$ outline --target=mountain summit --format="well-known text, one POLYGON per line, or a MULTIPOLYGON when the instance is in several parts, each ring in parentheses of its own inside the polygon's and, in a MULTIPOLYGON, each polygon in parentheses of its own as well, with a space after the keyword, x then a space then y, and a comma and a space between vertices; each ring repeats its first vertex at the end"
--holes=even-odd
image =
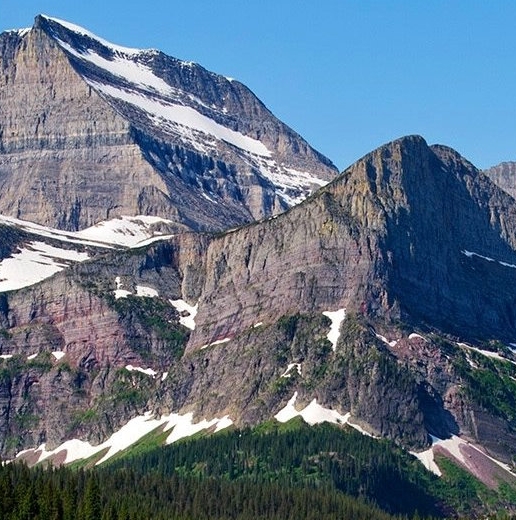
POLYGON ((0 115, 0 210, 2 214, 67 230, 83 229, 100 221, 123 215, 155 215, 174 221, 177 229, 220 230, 282 212, 334 177, 337 171, 330 161, 314 150, 298 135, 280 121, 241 83, 210 72, 196 64, 175 59, 155 50, 137 50, 114 45, 73 24, 45 16, 37 16, 32 30, 10 31, 0 35, 0 104, 4 107, 0 115))

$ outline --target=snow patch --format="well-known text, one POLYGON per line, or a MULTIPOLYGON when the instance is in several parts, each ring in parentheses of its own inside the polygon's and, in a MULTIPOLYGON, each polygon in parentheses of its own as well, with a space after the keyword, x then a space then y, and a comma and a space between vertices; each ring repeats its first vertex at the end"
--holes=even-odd
POLYGON ((420 460, 426 469, 430 471, 438 476, 443 476, 441 471, 435 462, 434 457, 433 447, 430 448, 422 452, 415 452, 411 451, 410 453, 420 460))
POLYGON ((291 206, 295 205, 301 202, 306 198, 306 194, 315 186, 324 186, 328 182, 318 178, 308 173, 278 165, 273 159, 261 159, 259 163, 259 167, 261 174, 273 183, 279 190, 279 195, 291 206))
POLYGON ((255 324, 254 323, 253 328, 257 328, 263 325, 263 322, 259 322, 255 324))
POLYGON ((25 35, 31 31, 31 29, 30 27, 28 28, 14 29, 6 30, 5 32, 11 33, 15 33, 21 37, 25 36, 25 35))
POLYGON ((93 33, 82 27, 63 20, 58 18, 52 17, 45 15, 41 16, 46 19, 54 22, 62 26, 71 31, 83 36, 86 36, 97 41, 106 47, 107 47, 116 52, 127 54, 138 54, 147 51, 139 49, 125 47, 114 44, 98 36, 93 33))
POLYGON ((336 311, 324 311, 322 314, 327 317, 331 320, 331 325, 329 333, 327 334, 327 338, 332 344, 333 351, 335 351, 340 333, 340 327, 342 323, 345 318, 345 309, 343 308, 336 311))
POLYGON ((68 267, 71 262, 82 262, 90 258, 87 253, 80 252, 73 250, 62 249, 39 241, 33 241, 28 244, 10 257, 3 259, 0 263, 0 292, 15 290, 33 285, 50 277, 68 267))
POLYGON ((411 333, 408 337, 409 340, 414 339, 421 339, 425 341, 426 342, 428 342, 428 340, 423 336, 419 334, 415 333, 411 333))
POLYGON ((172 221, 160 217, 152 216, 139 215, 134 217, 124 216, 106 221, 99 222, 93 226, 74 233, 77 238, 92 240, 98 243, 103 244, 115 245, 133 248, 141 247, 151 242, 148 241, 166 240, 174 235, 164 235, 154 230, 153 227, 160 224, 169 225, 173 225, 172 221))
POLYGON ((133 293, 130 292, 132 291, 128 291, 124 289, 122 289, 123 285, 122 281, 121 283, 121 278, 122 277, 118 276, 115 279, 115 283, 117 288, 113 291, 114 293, 115 299, 125 298, 133 293))
POLYGON ((505 267, 513 268, 516 269, 516 265, 501 261, 498 261, 490 257, 485 256, 477 253, 465 250, 463 250, 462 253, 469 258, 473 257, 474 256, 478 257, 490 262, 495 262, 505 267))
POLYGON ((375 336, 383 342, 390 346, 390 347, 394 347, 397 345, 398 341, 399 340, 395 340, 389 341, 385 336, 375 333, 375 336))
POLYGON ((226 338, 225 338, 211 342, 200 347, 201 350, 205 349, 209 347, 218 345, 226 343, 230 341, 232 339, 228 337, 226 338))
MULTIPOLYGON (((473 347, 465 343, 457 343, 458 346, 469 350, 474 351, 486 357, 510 363, 516 365, 516 362, 504 357, 498 353, 473 347)), ((479 368, 475 366, 474 368, 479 368)))
POLYGON ((38 355, 38 353, 37 353, 27 356, 27 360, 31 360, 35 359, 38 355))
POLYGON ((198 308, 198 303, 193 306, 189 304, 185 301, 181 299, 176 300, 168 300, 176 309, 180 314, 188 314, 185 316, 180 316, 179 323, 191 330, 195 330, 195 318, 197 314, 198 308))
POLYGON ((168 376, 168 372, 164 372, 161 377, 161 381, 163 382, 168 376))
POLYGON ((316 399, 313 399, 310 404, 300 411, 296 411, 295 404, 299 392, 296 391, 285 407, 274 416, 279 422, 286 422, 295 417, 300 416, 310 425, 318 424, 324 422, 329 422, 337 424, 346 424, 350 416, 349 413, 342 415, 336 411, 325 408, 318 404, 316 399))
POLYGON ((362 428, 358 425, 351 422, 351 414, 348 412, 343 415, 334 410, 326 408, 317 403, 317 399, 313 399, 310 404, 303 409, 298 411, 295 406, 298 394, 297 390, 285 406, 274 417, 280 422, 284 423, 298 416, 302 417, 304 421, 311 425, 327 422, 343 425, 346 424, 363 434, 374 438, 374 436, 362 428))
POLYGON ((0 354, 0 359, 7 360, 12 358, 14 356, 11 354, 2 354, 1 356, 0 354))
POLYGON ((66 450, 65 465, 76 460, 88 458, 106 449, 106 453, 96 464, 101 464, 117 453, 126 449, 146 435, 159 427, 164 427, 164 431, 172 430, 165 443, 169 444, 183 438, 194 434, 202 430, 214 427, 215 433, 229 426, 234 423, 227 415, 221 418, 216 418, 209 421, 203 420, 198 423, 193 423, 193 414, 189 413, 185 415, 174 414, 164 415, 159 418, 153 418, 152 412, 147 412, 142 416, 134 417, 102 444, 94 446, 87 442, 76 439, 69 440, 53 450, 47 451, 44 444, 34 450, 24 450, 17 454, 17 459, 30 452, 39 454, 37 463, 66 450))
POLYGON ((257 140, 230 129, 220 124, 191 107, 177 104, 161 99, 152 98, 146 95, 117 88, 113 86, 92 81, 87 81, 91 86, 103 94, 134 106, 147 113, 156 126, 162 128, 164 124, 168 124, 167 129, 179 135, 183 134, 191 141, 193 136, 187 131, 191 130, 208 135, 257 156, 270 157, 271 153, 264 144, 257 140))
POLYGON ((60 360, 61 359, 66 355, 65 352, 59 351, 54 351, 50 353, 54 356, 56 360, 60 360))
POLYGON ((157 375, 157 372, 150 368, 142 369, 144 368, 134 366, 132 365, 126 365, 125 367, 129 372, 136 371, 154 377, 157 375))
POLYGON ((119 54, 114 56, 113 59, 107 59, 90 50, 83 52, 79 52, 62 40, 58 40, 60 45, 69 53, 78 58, 86 61, 104 70, 117 77, 122 78, 139 87, 145 89, 150 89, 163 94, 171 94, 173 90, 164 80, 155 75, 149 67, 143 64, 119 54))
POLYGON ((301 363, 290 363, 287 368, 284 372, 280 377, 289 378, 291 377, 291 373, 290 373, 293 368, 296 368, 299 375, 301 376, 301 363))
POLYGON ((442 439, 432 436, 432 447, 429 449, 419 453, 411 452, 414 455, 424 464, 426 468, 435 473, 436 475, 441 476, 441 472, 434 460, 434 454, 433 450, 435 446, 440 446, 446 450, 455 458, 467 467, 469 467, 469 457, 462 452, 461 447, 466 447, 475 450, 495 463, 499 466, 513 475, 516 476, 515 474, 508 465, 488 455, 477 447, 476 446, 465 441, 457 436, 453 435, 448 439, 442 439))
POLYGON ((147 297, 154 298, 159 296, 159 292, 154 289, 149 287, 143 286, 138 286, 137 284, 136 289, 136 295, 140 297, 147 297))

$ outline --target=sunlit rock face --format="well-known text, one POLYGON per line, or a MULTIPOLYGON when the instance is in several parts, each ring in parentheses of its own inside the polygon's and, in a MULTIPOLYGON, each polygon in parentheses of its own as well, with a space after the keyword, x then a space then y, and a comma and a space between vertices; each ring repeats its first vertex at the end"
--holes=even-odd
POLYGON ((198 65, 177 60, 157 51, 142 51, 115 46, 74 25, 39 16, 31 30, 5 32, 0 37, 0 105, 0 213, 62 229, 77 230, 120 215, 155 215, 174 220, 178 229, 221 230, 284 211, 335 176, 336 168, 294 132, 274 117, 262 103, 242 84, 207 71, 198 65))

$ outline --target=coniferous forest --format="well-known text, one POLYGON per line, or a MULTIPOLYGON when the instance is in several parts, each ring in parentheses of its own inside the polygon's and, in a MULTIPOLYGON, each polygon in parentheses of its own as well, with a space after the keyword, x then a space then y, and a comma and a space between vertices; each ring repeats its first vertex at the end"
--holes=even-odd
POLYGON ((490 509, 499 512, 492 518, 511 518, 510 507, 514 500, 509 489, 505 495, 489 490, 459 469, 450 465, 447 474, 441 479, 425 471, 417 460, 390 442, 373 440, 356 432, 341 429, 327 424, 311 427, 295 420, 285 425, 270 422, 253 429, 234 430, 188 440, 163 448, 156 448, 148 438, 106 466, 53 468, 49 465, 29 468, 20 463, 5 464, 0 469, 0 518, 7 520, 43 520, 242 519, 366 519, 472 517, 481 514, 487 517, 490 509))

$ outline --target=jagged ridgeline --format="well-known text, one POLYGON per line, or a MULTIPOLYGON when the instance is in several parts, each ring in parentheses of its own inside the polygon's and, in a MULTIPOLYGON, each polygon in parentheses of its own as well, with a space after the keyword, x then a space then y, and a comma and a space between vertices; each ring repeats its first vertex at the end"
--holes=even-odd
MULTIPOLYGON (((465 482, 462 470, 475 474, 482 483, 468 484, 468 503, 489 502, 491 492, 511 505, 516 447, 516 201, 458 153, 417 136, 404 137, 376 149, 285 213, 271 215, 300 200, 332 174, 332 166, 274 118, 242 85, 157 53, 119 48, 65 22, 39 17, 33 30, 2 34, 4 81, 0 94, 10 101, 9 131, 2 134, 0 210, 9 215, 1 217, 0 308, 0 438, 2 455, 36 463, 103 464, 123 454, 148 434, 155 444, 172 444, 191 435, 299 418, 312 425, 325 422, 351 426, 373 444, 387 438, 419 458, 405 458, 445 478, 451 474, 465 482), (67 78, 53 83, 77 102, 69 116, 101 130, 81 130, 55 112, 55 124, 65 125, 52 134, 49 114, 58 108, 37 81, 40 104, 50 103, 40 138, 27 128, 35 111, 19 116, 23 77, 47 78, 48 69, 67 78), (49 180, 59 186, 77 182, 86 189, 65 189, 66 196, 86 197, 73 212, 49 180), (273 204, 255 211, 246 197, 258 186, 273 204), (29 186, 16 210, 8 197, 19 175, 18 186, 29 186), (106 198, 120 201, 106 206, 103 185, 116 187, 106 198), (185 152, 189 158, 179 169, 175 160, 185 152), (30 57, 48 51, 48 61, 30 57), (486 496, 476 484, 492 490, 486 496)), ((430 492, 432 507, 445 497, 430 492)))

